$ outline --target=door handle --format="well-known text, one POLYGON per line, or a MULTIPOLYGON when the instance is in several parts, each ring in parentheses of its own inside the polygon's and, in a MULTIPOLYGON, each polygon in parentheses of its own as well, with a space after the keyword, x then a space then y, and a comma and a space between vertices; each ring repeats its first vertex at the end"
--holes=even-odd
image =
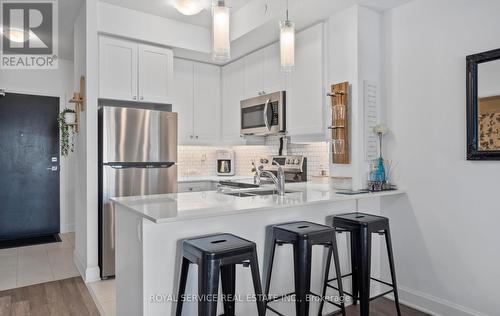
POLYGON ((271 100, 269 99, 267 99, 264 107, 264 111, 263 116, 265 125, 269 132, 271 130, 268 119, 267 112, 269 104, 271 100))
POLYGON ((59 170, 58 169, 58 167, 57 166, 54 166, 46 168, 46 170, 55 171, 59 170))

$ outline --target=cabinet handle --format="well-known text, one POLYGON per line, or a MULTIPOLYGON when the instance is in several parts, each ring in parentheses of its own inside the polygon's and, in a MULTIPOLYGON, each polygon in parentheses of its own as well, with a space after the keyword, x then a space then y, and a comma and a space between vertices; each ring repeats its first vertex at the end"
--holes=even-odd
POLYGON ((137 96, 133 96, 133 100, 137 100, 137 96))
POLYGON ((190 135, 191 140, 194 136, 192 135, 190 135))
POLYGON ((197 139, 200 137, 196 136, 194 137, 197 139))
POLYGON ((145 98, 142 96, 140 96, 140 100, 143 100, 145 98))

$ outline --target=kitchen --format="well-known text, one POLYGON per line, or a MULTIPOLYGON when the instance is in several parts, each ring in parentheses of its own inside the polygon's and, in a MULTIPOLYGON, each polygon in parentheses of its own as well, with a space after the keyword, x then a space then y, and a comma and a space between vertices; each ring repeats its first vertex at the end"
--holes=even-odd
MULTIPOLYGON (((80 314, 125 315, 334 315, 496 315, 499 311, 494 295, 498 255, 487 250, 495 248, 493 233, 498 217, 494 190, 498 168, 497 159, 495 126, 497 67, 500 27, 494 14, 500 7, 494 0, 436 0, 313 0, 232 0, 220 1, 186 0, 69 0, 59 2, 59 68, 32 70, 2 69, 0 75, 0 119, 6 132, 0 141, 15 157, 26 156, 22 173, 6 154, 1 156, 4 176, 1 218, 10 224, 0 231, 0 312, 27 309, 36 314, 38 303, 27 294, 33 286, 74 282, 84 297, 80 314), (39 180, 25 187, 28 199, 22 201, 18 179, 34 171, 27 162, 40 160, 27 138, 41 131, 12 125, 31 115, 39 117, 38 126, 58 125, 60 135, 50 128, 51 163, 41 166, 52 178, 43 192, 39 180), (50 101, 52 113, 39 114, 27 106, 50 101), (22 235, 20 230, 36 227, 29 216, 36 213, 43 227, 22 235), (27 202, 49 200, 30 210, 27 202), (472 230, 466 239, 461 227, 472 230), (29 104, 24 96, 37 96, 29 104), (474 286, 463 287, 464 279, 474 286)), ((4 25, 4 39, 12 42, 16 35, 4 25)))

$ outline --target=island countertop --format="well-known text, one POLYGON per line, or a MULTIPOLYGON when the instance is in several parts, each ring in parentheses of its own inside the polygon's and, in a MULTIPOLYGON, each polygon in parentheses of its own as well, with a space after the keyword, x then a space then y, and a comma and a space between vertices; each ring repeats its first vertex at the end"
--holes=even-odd
MULTIPOLYGON (((111 198, 115 203, 124 206, 126 210, 134 212, 146 219, 156 223, 183 221, 208 217, 220 216, 282 208, 312 205, 319 203, 350 200, 355 200, 374 197, 403 194, 404 190, 398 190, 352 195, 339 194, 337 189, 331 188, 329 184, 307 183, 294 183, 286 185, 286 190, 294 191, 283 196, 273 195, 264 195, 248 197, 240 197, 228 195, 214 191, 180 193, 129 197, 111 198)), ((264 186, 260 189, 273 189, 273 186, 264 186)))

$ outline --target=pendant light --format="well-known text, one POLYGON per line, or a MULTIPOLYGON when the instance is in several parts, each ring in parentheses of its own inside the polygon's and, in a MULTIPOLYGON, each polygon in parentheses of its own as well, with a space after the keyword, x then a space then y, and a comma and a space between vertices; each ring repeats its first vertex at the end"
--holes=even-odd
POLYGON ((215 61, 225 61, 230 59, 230 33, 229 29, 230 19, 230 10, 225 4, 225 0, 217 0, 217 4, 213 8, 213 27, 212 31, 213 49, 213 54, 212 56, 215 61))
POLYGON ((281 66, 281 70, 285 72, 289 72, 293 71, 295 64, 295 24, 289 20, 288 11, 288 0, 287 0, 286 9, 286 17, 285 21, 280 21, 280 50, 281 66))

